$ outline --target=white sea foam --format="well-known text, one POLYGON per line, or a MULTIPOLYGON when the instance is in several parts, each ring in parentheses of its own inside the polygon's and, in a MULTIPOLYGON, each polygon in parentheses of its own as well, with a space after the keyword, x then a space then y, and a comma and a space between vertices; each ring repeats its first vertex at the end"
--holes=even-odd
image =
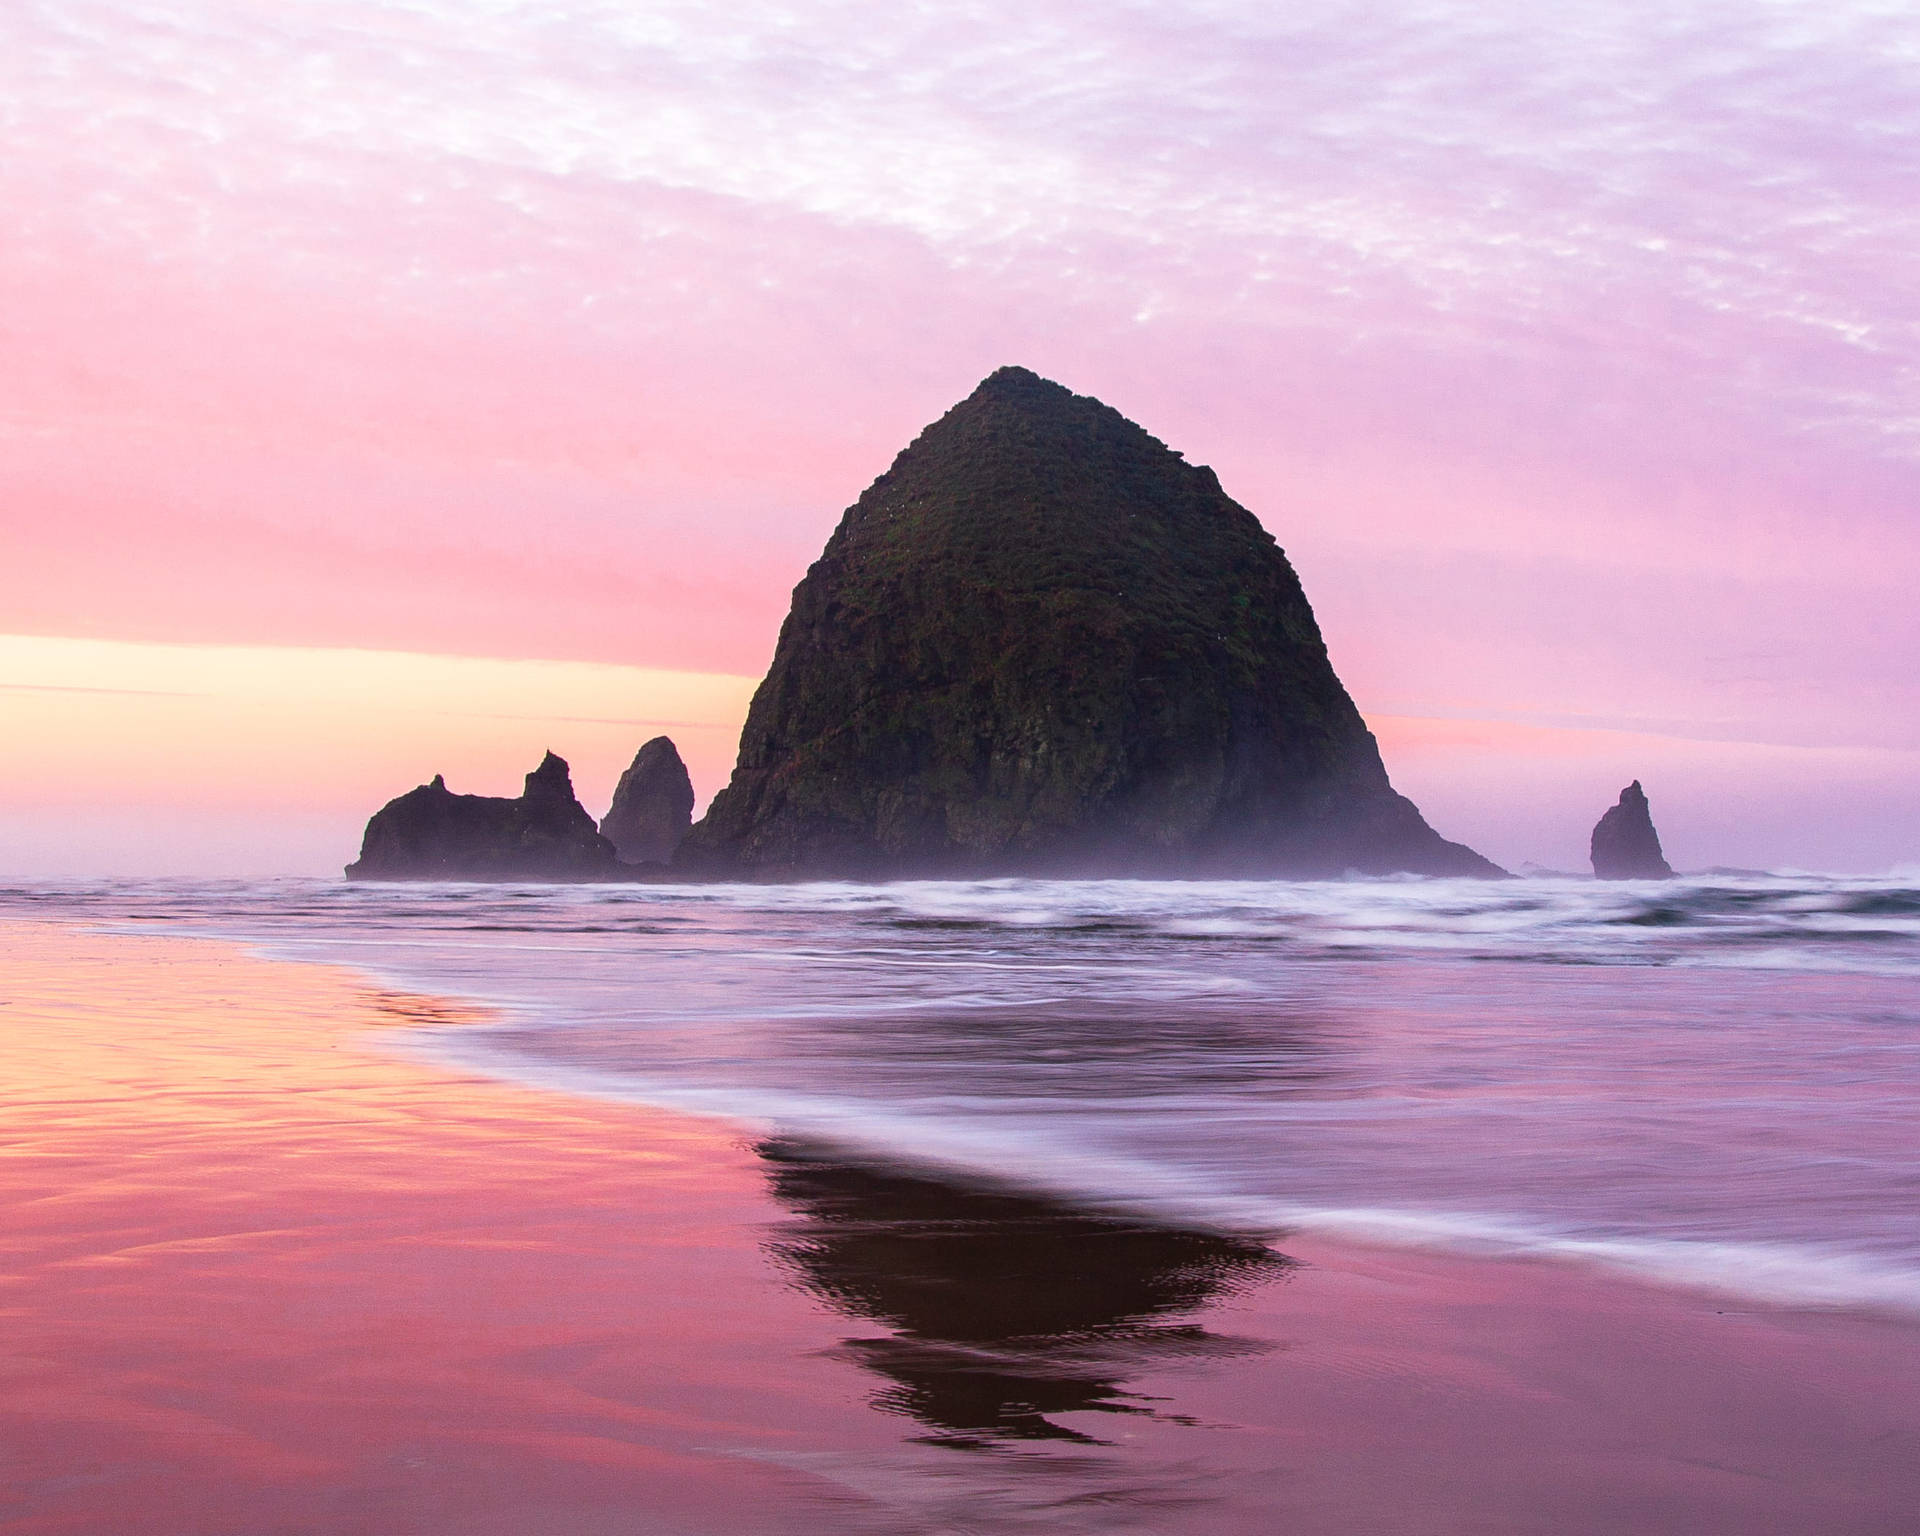
POLYGON ((1157 1221, 1275 1238, 1304 1231, 1376 1245, 1439 1250, 1479 1257, 1542 1259, 1585 1263, 1639 1279, 1784 1307, 1871 1310, 1920 1318, 1920 1268, 1822 1244, 1584 1235, 1485 1212, 1307 1204, 1223 1191, 1206 1179, 1154 1161, 1093 1152, 1026 1125, 1011 1126, 1002 1118, 974 1125, 938 1112, 890 1112, 883 1106, 807 1093, 696 1087, 589 1069, 501 1050, 484 1031, 462 1030, 386 1038, 438 1061, 548 1090, 716 1117, 760 1135, 814 1140, 843 1157, 907 1166, 954 1178, 987 1180, 1157 1221))
POLYGON ((227 934, 294 958, 350 963, 404 987, 479 998, 503 1011, 500 1026, 416 1035, 414 1045, 468 1068, 568 1092, 660 1105, 968 1177, 1002 1180, 1165 1220, 1264 1232, 1311 1229, 1374 1242, 1554 1258, 1771 1303, 1920 1313, 1920 998, 1920 887, 1914 879, 1736 877, 1611 885, 1582 880, 1269 882, 992 882, 675 887, 356 887, 320 882, 47 886, 0 891, 2 910, 227 934))

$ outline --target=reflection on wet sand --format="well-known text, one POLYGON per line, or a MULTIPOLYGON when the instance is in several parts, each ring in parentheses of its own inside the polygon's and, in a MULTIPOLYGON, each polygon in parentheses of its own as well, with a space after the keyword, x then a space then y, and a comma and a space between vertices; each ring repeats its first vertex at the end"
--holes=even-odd
POLYGON ((1059 1421, 1059 1416, 1090 1412, 1145 1415, 1180 1422, 1182 1417, 1124 1389, 1129 1375, 1173 1358, 1241 1356, 1268 1347, 1210 1332, 1191 1318, 1212 1303, 1288 1271, 1292 1263, 1255 1240, 1153 1225, 1088 1211, 1057 1201, 846 1161, 819 1147, 775 1139, 759 1145, 774 1196, 796 1216, 769 1240, 770 1253, 808 1290, 845 1315, 880 1323, 890 1335, 845 1340, 841 1353, 890 1382, 873 1398, 877 1407, 913 1417, 930 1428, 927 1442, 969 1449, 1022 1439, 1101 1443, 1097 1436, 1059 1421))

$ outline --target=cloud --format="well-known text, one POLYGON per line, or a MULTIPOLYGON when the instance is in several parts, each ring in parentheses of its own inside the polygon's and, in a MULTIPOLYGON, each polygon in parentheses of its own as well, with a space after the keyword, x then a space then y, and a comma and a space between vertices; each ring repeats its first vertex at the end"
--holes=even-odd
MULTIPOLYGON (((153 5, 77 0, 15 25, 11 161, 45 165, 60 142, 95 232, 221 258, 224 242, 273 241, 285 260, 334 259, 393 277, 396 256, 452 283, 475 277, 458 247, 434 247, 431 202, 472 193, 557 248, 639 236, 674 219, 653 195, 689 191, 857 231, 901 230, 955 261, 1066 266, 1194 310, 1298 320, 1288 301, 1357 298, 1405 305, 1383 319, 1411 327, 1532 326, 1644 290, 1720 332, 1727 318, 1820 351, 1886 360, 1835 371, 1892 385, 1917 315, 1900 253, 1911 246, 1920 18, 1873 5, 1341 4, 1090 7, 1058 4, 569 7, 562 19, 542 4, 153 5), (336 199, 374 204, 402 245, 361 248, 336 199), (624 200, 624 217, 599 225, 609 196, 624 200)), ((1661 314, 1640 341, 1669 344, 1677 331, 1661 314)))
POLYGON ((1457 698, 1578 718, 1730 720, 1756 740, 1878 742, 1913 712, 1920 540, 1920 276, 1920 12, 1880 0, 1529 0, 854 3, 478 0, 60 0, 0 15, 0 443, 0 510, 16 557, 0 585, 15 630, 589 657, 743 673, 762 665, 790 587, 842 508, 918 428, 999 362, 1023 361, 1100 394, 1216 469, 1294 553, 1355 691, 1423 715, 1457 698))
POLYGON ((9 265, 65 263, 77 247, 159 267, 356 299, 371 309, 603 328, 648 337, 683 303, 715 303, 715 323, 752 323, 752 306, 725 288, 792 290, 792 269, 901 265, 891 241, 1007 302, 1065 303, 1098 323, 1251 329, 1272 338, 1383 339, 1412 350, 1549 373, 1591 363, 1599 392, 1677 385, 1762 417, 1773 430, 1901 461, 1920 454, 1920 293, 1908 257, 1920 234, 1911 188, 1920 173, 1920 16, 1895 5, 1520 3, 1078 5, 656 4, 423 3, 76 0, 17 12, 9 23, 0 186, 18 217, 9 265), (689 275, 721 273, 718 296, 689 275))

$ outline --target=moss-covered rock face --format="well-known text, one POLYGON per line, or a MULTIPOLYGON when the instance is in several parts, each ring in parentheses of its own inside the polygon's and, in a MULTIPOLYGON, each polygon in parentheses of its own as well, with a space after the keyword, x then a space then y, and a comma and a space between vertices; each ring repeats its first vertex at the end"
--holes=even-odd
POLYGON ((1374 741, 1333 669, 1293 568, 1255 517, 1225 495, 1211 469, 1192 465, 1112 409, 1017 368, 1003 368, 919 437, 853 506, 797 589, 769 672, 751 706, 733 779, 683 844, 675 863, 689 870, 773 875, 1176 874, 1498 873, 1485 859, 1440 838, 1389 784, 1374 741))

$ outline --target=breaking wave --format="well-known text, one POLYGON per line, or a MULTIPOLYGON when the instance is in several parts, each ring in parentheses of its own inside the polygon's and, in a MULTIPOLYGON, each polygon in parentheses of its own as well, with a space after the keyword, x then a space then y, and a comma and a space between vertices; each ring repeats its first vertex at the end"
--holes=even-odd
POLYGON ((1428 1247, 1548 1256, 1775 1303, 1920 1312, 1920 877, 1721 876, 1662 881, 1035 882, 580 887, 352 886, 331 882, 46 884, 0 891, 0 910, 237 937, 290 958, 348 963, 408 987, 481 999, 500 1011, 497 1025, 414 1033, 411 1048, 502 1078, 704 1114, 894 1162, 926 1165, 1185 1223, 1272 1234, 1305 1229, 1428 1247))

